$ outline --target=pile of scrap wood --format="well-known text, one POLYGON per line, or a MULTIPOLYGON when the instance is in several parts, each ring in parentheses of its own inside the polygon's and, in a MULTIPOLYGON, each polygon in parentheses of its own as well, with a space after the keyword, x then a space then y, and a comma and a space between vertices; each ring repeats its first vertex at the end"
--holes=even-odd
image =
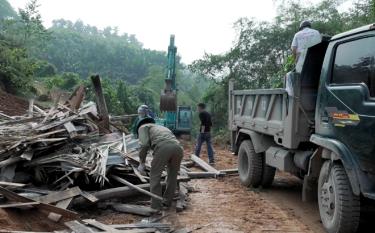
POLYGON ((84 94, 84 87, 79 87, 65 104, 57 103, 48 110, 43 110, 31 103, 28 114, 8 119, 0 119, 0 180, 8 182, 43 184, 55 190, 63 190, 74 185, 84 183, 88 184, 92 183, 102 187, 109 181, 107 174, 122 174, 133 170, 131 166, 127 166, 126 155, 128 151, 135 150, 137 146, 136 140, 119 132, 113 134, 109 124, 104 123, 109 116, 102 116, 103 106, 98 105, 100 110, 98 114, 96 103, 91 102, 81 105, 84 94))
MULTIPOLYGON (((156 198, 163 199, 149 192, 149 186, 150 157, 146 164, 146 174, 141 175, 137 169, 139 164, 138 151, 138 141, 130 135, 126 135, 115 126, 111 124, 98 76, 92 76, 96 98, 96 102, 84 102, 85 90, 83 86, 79 87, 66 102, 55 101, 54 105, 48 109, 42 109, 30 101, 28 112, 22 116, 8 116, 4 114, 0 115, 0 209, 15 208, 21 209, 32 208, 47 214, 48 218, 54 221, 59 221, 63 219, 78 219, 78 214, 71 209, 75 207, 82 208, 88 205, 99 202, 116 211, 136 214, 148 217, 156 212, 146 205, 131 205, 122 203, 120 199, 141 194, 156 198)), ((164 230, 154 226, 138 227, 143 231, 135 231, 136 225, 128 226, 109 226, 90 220, 84 224, 74 221, 66 224, 74 232, 91 232, 93 227, 109 232, 171 232, 170 228, 164 230), (85 226, 89 230, 75 231, 85 226), (148 231, 142 228, 152 229, 148 231)), ((179 187, 178 210, 183 210, 186 206, 188 187, 183 182, 190 179, 186 174, 179 177, 179 187)))

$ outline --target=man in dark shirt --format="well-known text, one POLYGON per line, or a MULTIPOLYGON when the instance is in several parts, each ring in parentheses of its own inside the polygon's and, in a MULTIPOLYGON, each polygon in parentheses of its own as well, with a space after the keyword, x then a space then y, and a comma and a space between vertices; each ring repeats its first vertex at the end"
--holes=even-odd
POLYGON ((212 125, 211 116, 205 109, 206 109, 206 105, 203 103, 199 103, 198 106, 199 117, 201 122, 200 129, 195 150, 195 155, 199 157, 200 156, 201 148, 203 143, 206 142, 207 146, 207 151, 210 165, 215 163, 214 157, 214 153, 213 148, 211 142, 211 133, 210 133, 212 125))

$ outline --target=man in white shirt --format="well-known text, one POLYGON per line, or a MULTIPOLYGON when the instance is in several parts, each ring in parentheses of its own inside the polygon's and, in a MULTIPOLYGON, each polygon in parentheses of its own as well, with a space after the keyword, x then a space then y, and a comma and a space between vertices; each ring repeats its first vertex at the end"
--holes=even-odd
POLYGON ((297 64, 299 58, 300 58, 302 53, 310 47, 321 42, 321 37, 320 32, 316 30, 311 28, 311 22, 306 20, 301 22, 299 30, 300 31, 295 34, 291 47, 293 56, 297 64))

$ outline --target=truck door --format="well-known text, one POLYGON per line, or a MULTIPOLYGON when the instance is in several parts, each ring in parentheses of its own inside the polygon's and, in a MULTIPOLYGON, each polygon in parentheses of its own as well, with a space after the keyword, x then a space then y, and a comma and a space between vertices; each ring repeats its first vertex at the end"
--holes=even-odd
POLYGON ((316 123, 316 132, 321 135, 336 139, 348 147, 348 148, 354 156, 354 161, 359 165, 362 170, 375 173, 375 65, 375 35, 373 31, 360 34, 331 42, 327 54, 331 54, 325 58, 321 79, 320 93, 317 106, 316 123))

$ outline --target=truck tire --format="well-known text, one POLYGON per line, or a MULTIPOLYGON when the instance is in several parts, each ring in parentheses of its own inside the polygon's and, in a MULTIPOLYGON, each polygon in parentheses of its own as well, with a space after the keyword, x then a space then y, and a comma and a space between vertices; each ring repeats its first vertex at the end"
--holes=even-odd
POLYGON ((276 168, 272 167, 264 163, 264 166, 263 171, 261 185, 264 188, 269 188, 272 184, 275 176, 276 168))
POLYGON ((252 142, 249 140, 244 140, 241 144, 239 149, 238 156, 238 167, 240 180, 243 185, 247 187, 257 187, 261 184, 262 178, 262 155, 255 152, 252 142))
POLYGON ((320 216, 324 227, 328 233, 355 233, 358 228, 360 220, 360 197, 354 195, 347 175, 344 168, 341 164, 336 164, 326 161, 323 165, 321 169, 318 184, 318 200, 320 216))

